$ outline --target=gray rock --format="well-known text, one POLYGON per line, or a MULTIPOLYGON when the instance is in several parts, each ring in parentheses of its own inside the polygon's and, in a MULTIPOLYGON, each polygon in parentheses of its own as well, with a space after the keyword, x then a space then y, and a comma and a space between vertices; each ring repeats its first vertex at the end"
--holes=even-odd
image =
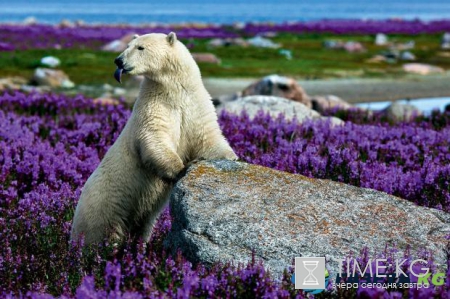
POLYGON ((245 88, 242 92, 242 96, 260 95, 275 96, 284 98, 292 100, 298 102, 302 103, 310 108, 311 106, 311 101, 309 97, 301 86, 300 86, 295 79, 288 77, 281 76, 274 74, 264 77, 245 88))
POLYGON ((128 43, 130 43, 133 39, 136 34, 134 33, 129 33, 119 39, 115 40, 114 40, 104 45, 101 49, 105 51, 116 52, 120 52, 124 51, 127 47, 128 43))
POLYGON ((241 97, 241 93, 235 93, 233 94, 223 95, 213 98, 212 99, 213 103, 217 110, 217 111, 221 111, 225 104, 229 102, 234 101, 241 97))
POLYGON ((41 62, 42 65, 49 67, 54 68, 60 65, 61 63, 60 59, 56 57, 52 56, 45 56, 47 57, 43 57, 40 62, 41 62))
POLYGON ((402 52, 400 56, 400 59, 404 61, 412 61, 416 60, 416 56, 412 53, 408 51, 404 51, 406 52, 402 52))
POLYGON ((41 86, 48 86, 52 88, 72 88, 76 85, 69 79, 68 75, 61 70, 58 70, 46 68, 36 68, 33 76, 32 81, 41 86))
POLYGON ((125 96, 127 91, 126 89, 117 87, 113 89, 113 92, 114 96, 125 96))
POLYGON ((344 50, 350 53, 360 52, 364 52, 365 50, 364 46, 359 42, 353 41, 346 41, 346 42, 338 40, 325 40, 323 44, 323 46, 327 49, 331 49, 344 50))
POLYGON ((17 77, 10 77, 0 78, 0 91, 7 90, 16 90, 21 88, 22 86, 27 84, 28 80, 24 79, 26 78, 15 76, 17 77))
POLYGON ((408 120, 415 116, 419 116, 423 114, 418 108, 410 104, 402 104, 398 102, 394 102, 389 106, 383 110, 383 112, 386 116, 388 118, 392 120, 408 120))
POLYGON ((436 66, 426 64, 418 63, 408 63, 403 65, 403 70, 408 73, 418 74, 423 75, 435 74, 444 73, 445 71, 443 68, 436 66))
POLYGON ((239 115, 245 110, 252 119, 261 109, 264 113, 268 113, 274 118, 278 117, 280 113, 284 114, 285 118, 291 120, 296 118, 299 123, 309 119, 324 120, 330 121, 333 126, 345 123, 341 119, 334 117, 323 117, 317 112, 305 106, 304 104, 279 97, 258 95, 258 96, 239 97, 235 99, 231 97, 225 100, 214 102, 218 115, 223 110, 239 115))
POLYGON ((328 109, 338 107, 341 109, 346 110, 355 107, 342 99, 334 95, 325 95, 323 96, 315 96, 311 98, 312 104, 312 108, 320 113, 322 113, 328 109))
POLYGON ((272 40, 260 36, 256 36, 254 37, 247 40, 247 41, 249 45, 260 48, 271 48, 276 49, 281 47, 281 45, 273 42, 272 40))
POLYGON ((209 53, 192 53, 192 56, 197 63, 203 63, 220 64, 221 62, 220 58, 218 58, 215 54, 209 53))
POLYGON ((243 47, 247 47, 250 45, 249 44, 245 39, 241 38, 225 38, 227 39, 220 38, 216 38, 211 40, 207 43, 208 47, 216 48, 219 47, 238 46, 243 47))
POLYGON ((445 33, 442 37, 441 45, 441 49, 448 50, 446 49, 450 49, 450 33, 446 32, 448 33, 445 33))
POLYGON ((442 42, 445 43, 450 43, 450 32, 447 32, 443 34, 442 38, 442 42))
POLYGON ((375 45, 382 46, 384 46, 388 44, 388 36, 382 33, 378 33, 375 38, 375 45))
POLYGON ((450 231, 450 217, 447 213, 433 209, 417 206, 410 202, 382 192, 352 186, 326 180, 313 179, 298 175, 286 173, 263 167, 239 162, 221 161, 203 161, 191 167, 186 175, 175 186, 171 195, 170 208, 173 219, 171 231, 164 243, 174 252, 179 248, 188 259, 208 265, 218 262, 232 261, 245 263, 250 261, 252 249, 276 277, 280 277, 283 270, 291 265, 294 257, 325 256, 331 277, 335 277, 338 266, 336 259, 345 257, 352 251, 358 253, 365 245, 373 253, 382 253, 386 244, 397 246, 400 255, 409 246, 413 256, 418 251, 425 249, 431 251, 438 264, 446 264, 446 237, 450 231))

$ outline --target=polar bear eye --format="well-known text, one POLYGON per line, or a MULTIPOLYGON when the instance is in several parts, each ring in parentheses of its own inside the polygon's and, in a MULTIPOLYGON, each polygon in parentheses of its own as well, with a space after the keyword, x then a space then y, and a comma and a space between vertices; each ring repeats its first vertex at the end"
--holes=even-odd
POLYGON ((140 50, 144 50, 144 47, 140 46, 138 46, 137 49, 140 50))

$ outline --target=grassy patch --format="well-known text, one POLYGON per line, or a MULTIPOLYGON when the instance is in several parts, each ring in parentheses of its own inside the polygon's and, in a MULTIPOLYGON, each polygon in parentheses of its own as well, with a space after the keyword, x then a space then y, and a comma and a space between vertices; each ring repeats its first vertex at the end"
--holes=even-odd
MULTIPOLYGON (((301 79, 332 78, 345 77, 378 77, 389 76, 400 77, 404 74, 401 69, 402 63, 390 64, 385 63, 375 64, 366 63, 366 60, 387 49, 373 44, 374 36, 354 35, 308 34, 303 35, 283 33, 272 39, 276 42, 282 44, 282 48, 292 51, 293 59, 288 61, 277 49, 264 49, 252 47, 244 48, 236 46, 217 48, 210 48, 207 44, 208 40, 200 40, 188 41, 194 45, 191 52, 209 52, 217 55, 223 62, 219 65, 201 63, 200 67, 204 77, 259 77, 273 73, 291 76, 301 79), (362 42, 367 51, 362 53, 348 53, 342 50, 332 50, 323 48, 323 42, 328 39, 333 39, 347 41, 352 40, 362 42)), ((41 58, 48 55, 53 55, 61 59, 62 63, 60 68, 65 71, 76 84, 99 84, 108 83, 112 85, 116 85, 112 75, 115 67, 113 61, 117 54, 101 51, 72 49, 58 50, 32 50, 0 53, 0 69, 2 76, 20 75, 26 77, 30 77, 34 69, 38 66, 41 58)), ((415 36, 397 35, 391 36, 389 40, 401 43, 412 40, 416 41, 416 48, 410 51, 418 57, 417 62, 434 64, 450 70, 450 58, 437 55, 441 51, 439 45, 441 35, 419 35, 415 36)))
POLYGON ((33 50, 9 52, 4 52, 0 53, 0 70, 3 77, 17 75, 27 78, 31 77, 36 67, 40 66, 40 58, 50 55, 57 57, 61 60, 61 64, 58 68, 67 73, 71 79, 77 84, 99 84, 108 83, 112 85, 116 84, 113 75, 115 68, 113 61, 117 54, 109 52, 88 50, 70 49, 59 50, 51 49, 46 50, 33 50))

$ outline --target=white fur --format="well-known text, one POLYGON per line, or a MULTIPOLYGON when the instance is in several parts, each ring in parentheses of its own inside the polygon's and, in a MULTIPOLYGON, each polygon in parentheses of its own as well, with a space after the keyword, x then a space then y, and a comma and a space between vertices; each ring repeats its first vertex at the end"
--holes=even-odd
POLYGON ((86 182, 75 212, 72 228, 71 238, 74 239, 83 233, 86 243, 99 242, 106 238, 120 240, 129 234, 136 237, 142 237, 145 241, 149 240, 154 222, 167 201, 175 178, 189 162, 200 159, 236 159, 237 157, 221 133, 211 98, 203 85, 198 67, 186 47, 176 39, 176 35, 148 34, 133 39, 126 50, 120 55, 124 61, 124 68, 134 75, 145 75, 144 80, 130 118, 117 140, 108 151, 98 167, 86 182))

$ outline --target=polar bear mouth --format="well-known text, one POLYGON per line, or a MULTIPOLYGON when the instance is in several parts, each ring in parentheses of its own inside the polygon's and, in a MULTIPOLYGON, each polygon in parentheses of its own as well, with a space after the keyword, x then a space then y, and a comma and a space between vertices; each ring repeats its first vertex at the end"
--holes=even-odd
POLYGON ((122 74, 125 74, 130 72, 132 70, 123 69, 125 68, 117 68, 115 72, 114 73, 114 77, 120 84, 121 82, 121 78, 122 74))

